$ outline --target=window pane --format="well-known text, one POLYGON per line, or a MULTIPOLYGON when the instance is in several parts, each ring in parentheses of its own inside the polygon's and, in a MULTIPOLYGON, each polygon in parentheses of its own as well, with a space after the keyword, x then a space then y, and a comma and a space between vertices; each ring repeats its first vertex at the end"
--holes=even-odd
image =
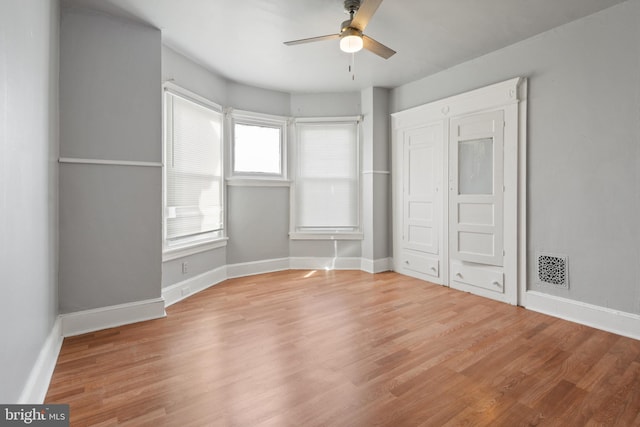
POLYGON ((222 201, 221 114, 180 97, 168 93, 167 98, 169 104, 166 167, 166 209, 165 213, 167 240, 206 233, 222 229, 222 201))
POLYGON ((282 157, 281 148, 281 128, 236 123, 234 127, 234 172, 249 173, 282 174, 281 161, 282 157))
POLYGON ((301 196, 299 214, 301 221, 300 226, 310 228, 327 228, 331 229, 344 228, 356 228, 358 224, 358 212, 353 201, 358 194, 357 181, 352 179, 308 179, 300 182, 300 192, 301 196))
POLYGON ((460 141, 458 149, 458 176, 459 194, 493 194, 493 138, 483 139, 460 141))
POLYGON ((312 123, 314 124, 298 124, 298 134, 297 149, 298 155, 296 185, 296 229, 315 231, 328 230, 357 230, 359 226, 359 185, 358 160, 357 123, 312 123))
POLYGON ((300 161, 300 176, 309 177, 354 177, 357 161, 357 146, 353 126, 334 126, 333 127, 311 126, 301 129, 301 140, 299 146, 301 152, 300 161))

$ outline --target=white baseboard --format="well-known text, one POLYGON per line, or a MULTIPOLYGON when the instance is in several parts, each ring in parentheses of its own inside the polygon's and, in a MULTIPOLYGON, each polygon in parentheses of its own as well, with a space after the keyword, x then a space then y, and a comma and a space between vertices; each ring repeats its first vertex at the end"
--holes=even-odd
POLYGON ((223 266, 218 268, 211 270, 183 281, 162 289, 162 296, 165 302, 165 308, 180 301, 190 296, 217 284, 227 279, 227 267, 223 266))
POLYGON ((58 356, 63 342, 62 330, 60 316, 55 321, 51 330, 43 344, 37 359, 31 371, 21 394, 18 400, 17 404, 42 404, 46 396, 49 386, 57 361, 58 356))
POLYGON ((360 270, 373 274, 379 273, 387 271, 391 271, 393 265, 392 258, 385 258, 373 260, 362 258, 361 263, 360 270))
POLYGON ((377 260, 368 260, 356 257, 334 258, 302 257, 292 257, 233 264, 217 268, 162 289, 162 296, 167 307, 203 290, 229 279, 291 269, 342 270, 361 270, 371 273, 377 273, 391 270, 392 262, 391 257, 377 260))
POLYGON ((289 269, 289 258, 282 258, 278 259, 266 260, 242 263, 227 265, 227 278, 235 278, 278 271, 281 271, 289 269))
POLYGON ((140 301, 65 314, 60 316, 62 325, 62 335, 66 337, 77 335, 132 323, 165 317, 164 302, 163 298, 157 298, 148 300, 140 301))
POLYGON ((289 268, 295 270, 360 270, 361 266, 361 258, 357 257, 324 258, 320 257, 291 257, 289 260, 289 268))
POLYGON ((635 339, 640 340, 640 315, 620 311, 551 295, 534 291, 526 291, 524 301, 524 307, 527 309, 567 320, 635 339))

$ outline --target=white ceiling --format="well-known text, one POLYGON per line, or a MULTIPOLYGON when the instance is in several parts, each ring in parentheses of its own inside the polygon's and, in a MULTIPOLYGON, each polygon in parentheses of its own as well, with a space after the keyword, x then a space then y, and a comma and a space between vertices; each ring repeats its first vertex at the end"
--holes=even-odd
POLYGON ((396 50, 397 54, 385 60, 365 50, 355 54, 355 81, 348 71, 351 55, 340 52, 337 40, 285 47, 284 41, 330 34, 339 32, 340 23, 347 18, 340 0, 63 0, 64 7, 88 7, 148 23, 162 30, 163 43, 200 63, 225 78, 245 84, 288 92, 326 92, 353 91, 372 86, 391 88, 437 72, 614 5, 625 0, 387 0, 383 2, 366 29, 365 34, 396 50))

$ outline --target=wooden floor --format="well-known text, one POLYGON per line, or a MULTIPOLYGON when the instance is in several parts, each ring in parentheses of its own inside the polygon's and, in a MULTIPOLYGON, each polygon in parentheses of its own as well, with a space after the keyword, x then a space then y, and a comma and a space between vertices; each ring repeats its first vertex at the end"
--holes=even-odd
POLYGON ((227 281, 169 307, 165 318, 65 339, 46 402, 70 404, 71 425, 192 426, 436 426, 478 425, 497 426, 542 425, 583 426, 640 426, 640 342, 392 273, 374 275, 352 271, 287 271, 227 281))

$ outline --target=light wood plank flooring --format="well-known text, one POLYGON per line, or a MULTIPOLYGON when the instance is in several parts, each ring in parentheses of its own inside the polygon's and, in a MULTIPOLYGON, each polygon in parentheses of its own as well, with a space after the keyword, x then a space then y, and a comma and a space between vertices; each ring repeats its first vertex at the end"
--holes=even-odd
POLYGON ((603 426, 640 426, 640 342, 392 273, 372 275, 354 271, 285 271, 227 281, 169 307, 165 318, 65 339, 46 400, 50 403, 70 403, 72 425, 191 426, 517 426, 522 425, 603 426))

